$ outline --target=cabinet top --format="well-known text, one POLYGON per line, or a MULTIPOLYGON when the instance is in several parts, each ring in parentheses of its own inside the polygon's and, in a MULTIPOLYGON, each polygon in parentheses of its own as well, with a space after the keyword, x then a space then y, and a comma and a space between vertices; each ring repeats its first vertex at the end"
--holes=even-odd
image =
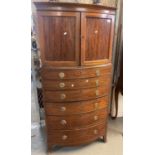
POLYGON ((95 12, 102 12, 106 10, 107 12, 109 9, 109 13, 114 14, 115 14, 116 7, 112 7, 101 5, 92 4, 76 3, 60 2, 55 2, 48 0, 33 0, 33 2, 36 7, 38 11, 45 10, 55 10, 59 11, 62 10, 69 11, 73 11, 88 12, 88 11, 95 12))

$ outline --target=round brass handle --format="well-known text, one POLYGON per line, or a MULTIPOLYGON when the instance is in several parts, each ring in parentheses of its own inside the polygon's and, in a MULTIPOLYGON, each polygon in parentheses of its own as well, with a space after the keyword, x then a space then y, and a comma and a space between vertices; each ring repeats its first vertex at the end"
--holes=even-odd
POLYGON ((62 140, 65 140, 69 137, 67 135, 63 135, 62 138, 62 140))
POLYGON ((63 125, 66 125, 67 123, 67 121, 65 120, 61 120, 61 122, 59 122, 63 125))
POLYGON ((59 76, 62 80, 63 79, 65 75, 62 71, 61 73, 60 71, 59 76))
POLYGON ((96 93, 96 97, 97 96, 99 95, 99 91, 97 89, 95 93, 96 93))
POLYGON ((95 136, 97 133, 98 135, 98 130, 96 128, 94 131, 95 136))
POLYGON ((98 120, 98 116, 95 115, 94 118, 95 121, 98 120))
POLYGON ((96 71, 96 75, 99 76, 100 76, 100 70, 97 69, 96 71))
POLYGON ((66 95, 65 94, 61 94, 60 97, 61 99, 65 99, 66 97, 66 95))
POLYGON ((65 111, 66 109, 66 107, 61 107, 61 111, 65 111))
POLYGON ((65 83, 59 83, 59 87, 61 88, 65 87, 65 83))
POLYGON ((95 106, 96 109, 98 107, 98 103, 96 101, 95 106))
POLYGON ((99 80, 96 80, 96 86, 99 86, 99 80))

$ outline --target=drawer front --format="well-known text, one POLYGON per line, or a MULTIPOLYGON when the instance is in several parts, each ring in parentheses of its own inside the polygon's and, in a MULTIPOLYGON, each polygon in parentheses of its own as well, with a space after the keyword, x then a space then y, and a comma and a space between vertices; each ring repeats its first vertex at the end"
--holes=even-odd
POLYGON ((50 69, 44 68, 46 69, 42 69, 41 73, 42 79, 57 79, 55 80, 62 79, 73 79, 80 78, 81 74, 81 70, 79 69, 64 69, 66 70, 58 69, 50 69))
POLYGON ((78 90, 59 91, 45 91, 43 92, 44 96, 44 101, 47 102, 64 102, 75 101, 79 101, 93 99, 108 95, 109 91, 109 87, 97 87, 99 88, 94 88, 78 90))
POLYGON ((110 75, 105 76, 96 78, 95 76, 95 78, 79 79, 63 80, 43 80, 43 86, 45 90, 60 90, 77 89, 90 88, 102 86, 110 85, 110 81, 111 79, 110 75))
POLYGON ((103 136, 105 133, 105 124, 103 123, 104 124, 100 124, 86 128, 74 130, 51 130, 49 134, 48 135, 48 143, 51 144, 66 145, 75 146, 73 145, 83 144, 87 143, 96 139, 100 136, 103 136))
POLYGON ((99 122, 105 122, 107 117, 107 108, 103 108, 105 109, 102 109, 92 112, 84 114, 75 115, 69 116, 70 115, 66 116, 46 116, 46 122, 48 126, 48 130, 57 129, 75 129, 84 127, 95 124, 99 122))
POLYGON ((65 115, 80 114, 94 111, 99 109, 106 108, 108 105, 108 97, 110 96, 105 96, 107 97, 103 97, 95 100, 84 101, 82 102, 68 103, 70 102, 66 103, 45 103, 45 110, 47 115, 65 115))
POLYGON ((107 75, 112 74, 112 66, 110 65, 111 66, 101 67, 91 68, 82 70, 81 73, 81 77, 85 78, 98 77, 107 75))
POLYGON ((42 79, 57 79, 55 80, 62 79, 70 79, 85 78, 96 77, 103 76, 107 74, 111 74, 112 72, 112 65, 108 65, 103 67, 85 68, 81 68, 67 69, 55 69, 43 68, 41 71, 41 72, 42 79))

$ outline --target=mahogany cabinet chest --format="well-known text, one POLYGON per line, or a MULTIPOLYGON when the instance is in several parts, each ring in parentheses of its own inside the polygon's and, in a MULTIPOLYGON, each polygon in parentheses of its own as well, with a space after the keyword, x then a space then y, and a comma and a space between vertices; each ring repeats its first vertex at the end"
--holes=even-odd
POLYGON ((46 118, 47 140, 48 149, 54 145, 71 146, 85 144, 100 138, 106 142, 107 128, 108 106, 111 87, 112 67, 112 49, 114 30, 115 8, 86 4, 64 3, 41 1, 39 2, 34 2, 36 9, 38 29, 38 35, 41 54, 41 60, 42 64, 41 75, 43 87, 43 98, 46 118))

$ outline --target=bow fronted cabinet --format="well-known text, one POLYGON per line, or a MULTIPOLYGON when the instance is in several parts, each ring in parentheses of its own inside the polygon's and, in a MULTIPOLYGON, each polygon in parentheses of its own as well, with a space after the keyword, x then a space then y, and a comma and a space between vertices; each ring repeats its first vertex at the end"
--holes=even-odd
POLYGON ((42 66, 41 71, 41 75, 43 87, 43 99, 45 111, 47 138, 47 142, 49 150, 53 145, 70 146, 85 144, 100 138, 106 141, 107 129, 108 107, 110 99, 111 82, 112 74, 112 51, 114 31, 115 12, 115 8, 98 5, 82 4, 71 3, 45 2, 39 1, 41 2, 34 2, 36 9, 39 42, 41 54, 41 60, 42 66))

